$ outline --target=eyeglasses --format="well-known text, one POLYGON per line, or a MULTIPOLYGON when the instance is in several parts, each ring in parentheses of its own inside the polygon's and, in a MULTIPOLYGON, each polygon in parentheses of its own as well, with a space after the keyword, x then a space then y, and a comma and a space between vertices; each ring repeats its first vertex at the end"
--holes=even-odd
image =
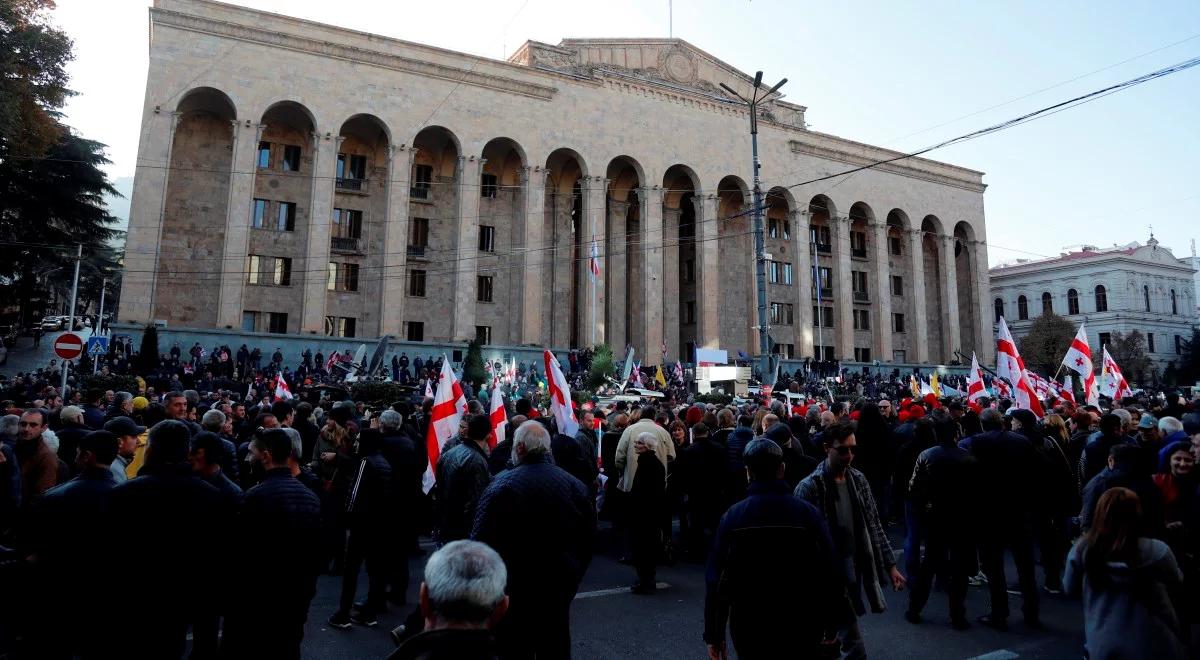
POLYGON ((834 448, 837 453, 842 456, 845 456, 849 454, 856 454, 856 446, 844 446, 838 446, 834 448))

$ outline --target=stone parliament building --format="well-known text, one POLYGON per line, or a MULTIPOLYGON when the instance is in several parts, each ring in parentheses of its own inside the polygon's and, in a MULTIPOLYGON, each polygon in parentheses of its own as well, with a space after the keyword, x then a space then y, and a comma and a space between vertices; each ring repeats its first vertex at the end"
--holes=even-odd
MULTIPOLYGON (((170 326, 345 337, 390 334, 402 341, 457 341, 478 338, 489 344, 575 347, 599 343, 634 346, 646 364, 657 364, 665 346, 669 359, 689 361, 694 346, 758 353, 747 108, 720 90, 720 82, 748 95, 753 78, 680 39, 567 39, 556 45, 528 41, 504 62, 205 0, 156 0, 150 11, 150 61, 131 211, 119 321, 139 323, 162 320, 170 326), (593 253, 601 275, 592 276, 593 253)), ((989 363, 994 351, 981 172, 915 157, 816 185, 791 185, 900 154, 806 129, 804 108, 774 95, 760 109, 770 333, 784 357, 943 364, 975 351, 989 363)))

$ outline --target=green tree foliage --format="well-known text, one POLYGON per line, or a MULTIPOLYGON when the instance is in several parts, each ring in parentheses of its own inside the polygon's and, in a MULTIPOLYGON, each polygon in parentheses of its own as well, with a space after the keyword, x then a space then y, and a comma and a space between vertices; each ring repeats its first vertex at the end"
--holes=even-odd
POLYGON ((139 351, 138 360, 138 364, 143 373, 148 373, 157 367, 159 356, 159 347, 157 329, 153 324, 148 324, 145 329, 142 336, 139 351))
POLYGON ((0 0, 0 161, 10 157, 41 157, 65 130, 59 123, 60 109, 72 93, 67 86, 66 64, 72 59, 72 43, 66 34, 49 24, 47 14, 54 6, 53 0, 0 0))
POLYGON ((1177 382, 1182 385, 1193 385, 1200 381, 1200 328, 1193 328, 1190 339, 1182 341, 1182 353, 1177 362, 1177 382))
POLYGON ((1055 374, 1077 331, 1074 325, 1063 317, 1051 313, 1043 315, 1034 321, 1028 333, 1019 340, 1019 351, 1027 369, 1043 376, 1051 376, 1055 374))
POLYGON ((463 380, 471 384, 474 392, 479 392, 487 377, 482 357, 481 346, 478 342, 473 340, 469 342, 467 352, 464 360, 463 375, 463 380))
POLYGON ((609 383, 607 379, 613 377, 614 369, 612 348, 606 344, 601 344, 594 347, 589 371, 586 382, 587 387, 593 391, 609 383))

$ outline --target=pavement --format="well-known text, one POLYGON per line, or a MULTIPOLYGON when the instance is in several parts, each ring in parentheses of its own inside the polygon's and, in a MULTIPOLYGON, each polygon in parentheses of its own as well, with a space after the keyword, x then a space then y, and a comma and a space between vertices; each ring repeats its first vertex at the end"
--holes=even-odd
MULTIPOLYGON (((633 569, 617 562, 619 544, 605 524, 601 529, 598 554, 592 562, 571 611, 573 655, 577 660, 622 658, 651 660, 707 657, 702 637, 704 589, 704 565, 686 562, 658 568, 659 592, 649 596, 634 595, 627 590, 633 579, 633 569)), ((1002 633, 976 624, 963 633, 950 628, 945 595, 935 591, 924 612, 925 623, 914 625, 902 618, 908 594, 888 592, 888 612, 863 617, 862 628, 870 657, 903 660, 928 660, 932 657, 989 660, 1080 657, 1082 648, 1082 612, 1080 603, 1061 596, 1042 595, 1043 630, 1030 630, 1021 623, 1019 596, 1010 596, 1013 613, 1009 631, 1002 633)), ((346 631, 331 628, 324 622, 336 608, 340 579, 323 576, 311 607, 302 654, 305 659, 385 658, 394 648, 387 631, 401 623, 409 611, 394 607, 381 617, 377 628, 356 627, 346 631)), ((971 620, 988 610, 987 586, 969 588, 967 608, 971 620)), ((423 557, 411 560, 413 582, 408 599, 413 604, 424 561, 423 557)), ((365 596, 365 574, 360 577, 358 598, 365 596)), ((899 549, 899 529, 892 529, 893 545, 899 549)), ((1010 580, 1016 580, 1011 563, 1008 568, 1010 580)))
MULTIPOLYGON (((18 337, 15 346, 8 351, 8 358, 6 364, 0 367, 0 373, 12 377, 19 373, 26 373, 41 368, 47 367, 52 359, 60 361, 54 354, 53 346, 55 341, 65 331, 54 331, 43 334, 39 346, 35 347, 32 335, 18 337)), ((88 327, 74 332, 86 342, 92 333, 88 327)))

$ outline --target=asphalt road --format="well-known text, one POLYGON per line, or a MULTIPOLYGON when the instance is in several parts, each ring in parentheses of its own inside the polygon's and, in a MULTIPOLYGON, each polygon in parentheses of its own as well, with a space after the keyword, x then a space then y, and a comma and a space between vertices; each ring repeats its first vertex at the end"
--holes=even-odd
MULTIPOLYGON (((617 544, 608 529, 601 529, 600 547, 571 610, 573 657, 581 660, 621 658, 655 660, 667 658, 706 658, 702 637, 704 586, 703 565, 685 562, 658 569, 658 583, 669 585, 650 596, 637 596, 627 591, 634 578, 632 568, 617 563, 617 544)), ((1044 596, 1042 602, 1043 631, 1029 630, 1021 624, 1019 596, 1012 596, 1014 616, 1005 634, 977 625, 962 633, 950 628, 945 596, 935 591, 924 613, 925 623, 913 625, 903 619, 907 593, 889 593, 889 611, 878 615, 868 615, 861 621, 869 655, 874 658, 925 660, 932 658, 979 658, 989 660, 1008 660, 1016 658, 1069 658, 1081 656, 1082 616, 1080 603, 1057 596, 1044 596)), ((311 608, 304 646, 305 659, 384 658, 394 649, 387 630, 401 623, 407 612, 391 609, 374 629, 355 627, 348 631, 333 629, 324 623, 336 607, 340 579, 323 576, 311 608)), ((968 614, 971 619, 988 611, 987 587, 971 587, 968 597, 968 614)), ((424 558, 412 560, 413 580, 409 601, 413 603, 424 558)), ((359 598, 366 594, 365 574, 360 577, 359 598)), ((1009 565, 1010 581, 1016 576, 1009 565)))

